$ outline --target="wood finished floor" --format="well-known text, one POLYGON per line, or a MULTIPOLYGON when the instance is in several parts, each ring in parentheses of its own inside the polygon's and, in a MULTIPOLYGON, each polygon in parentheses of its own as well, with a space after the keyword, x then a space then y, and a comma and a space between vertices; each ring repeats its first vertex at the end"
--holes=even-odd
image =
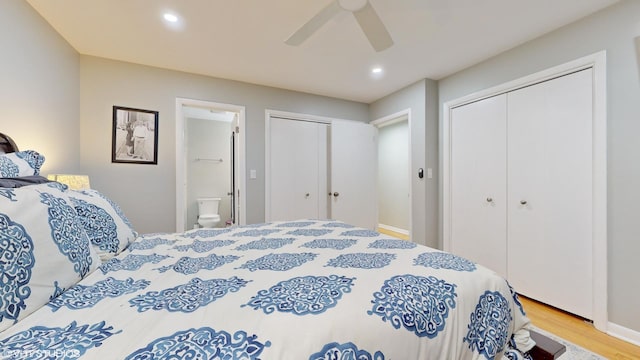
POLYGON ((407 235, 399 233, 393 231, 380 228, 376 229, 379 233, 387 235, 404 240, 409 240, 409 235, 407 235))
MULTIPOLYGON (((623 360, 640 360, 640 346, 636 346, 595 329, 592 324, 581 318, 522 296, 521 295, 520 299, 528 316, 534 325, 542 329, 558 336, 604 357, 608 359, 623 360)), ((378 232, 391 236, 405 240, 410 238, 406 235, 397 233, 383 229, 378 229, 378 232)))
POLYGON ((573 343, 609 359, 624 360, 640 360, 640 347, 621 340, 595 329, 591 323, 581 318, 533 300, 519 296, 527 315, 534 325, 573 343))

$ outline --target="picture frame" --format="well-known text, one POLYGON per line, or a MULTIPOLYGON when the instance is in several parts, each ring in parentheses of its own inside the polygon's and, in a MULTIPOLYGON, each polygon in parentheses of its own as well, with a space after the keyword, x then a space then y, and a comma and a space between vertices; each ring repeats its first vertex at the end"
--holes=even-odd
POLYGON ((113 106, 112 143, 112 163, 124 163, 157 165, 158 161, 157 157, 158 149, 158 132, 159 112, 157 111, 132 108, 120 106, 113 106))

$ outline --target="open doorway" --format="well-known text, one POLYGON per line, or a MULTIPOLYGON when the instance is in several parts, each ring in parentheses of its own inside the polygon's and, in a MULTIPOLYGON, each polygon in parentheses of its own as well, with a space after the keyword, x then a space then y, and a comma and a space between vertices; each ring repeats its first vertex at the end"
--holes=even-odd
POLYGON ((377 175, 378 191, 378 231, 403 239, 410 239, 411 221, 411 182, 410 171, 411 167, 410 154, 411 147, 410 142, 410 114, 407 110, 376 120, 371 123, 378 128, 378 171, 377 175))
POLYGON ((203 200, 210 203, 212 199, 216 199, 218 220, 204 226, 222 227, 245 224, 245 200, 241 190, 245 186, 244 171, 244 143, 242 131, 244 127, 244 107, 233 105, 186 99, 177 99, 176 104, 176 229, 180 231, 202 226, 199 205, 203 200))

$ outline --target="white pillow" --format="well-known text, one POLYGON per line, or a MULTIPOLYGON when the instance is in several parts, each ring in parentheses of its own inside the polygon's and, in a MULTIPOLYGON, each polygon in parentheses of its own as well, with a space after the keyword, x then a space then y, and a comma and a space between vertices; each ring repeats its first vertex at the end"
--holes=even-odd
POLYGON ((130 243, 134 241, 138 234, 133 229, 131 224, 117 204, 96 190, 89 189, 81 191, 70 191, 69 194, 73 202, 81 222, 91 242, 102 261, 106 261, 112 258, 128 247, 130 243))
POLYGON ((18 188, 0 188, 0 300, 0 332, 44 305, 62 291, 72 286, 95 270, 100 264, 100 259, 93 249, 63 185, 56 183, 50 183, 26 186, 18 188))
POLYGON ((0 154, 0 177, 10 178, 24 176, 39 175, 39 171, 45 160, 44 156, 33 150, 28 150, 5 154, 0 154))

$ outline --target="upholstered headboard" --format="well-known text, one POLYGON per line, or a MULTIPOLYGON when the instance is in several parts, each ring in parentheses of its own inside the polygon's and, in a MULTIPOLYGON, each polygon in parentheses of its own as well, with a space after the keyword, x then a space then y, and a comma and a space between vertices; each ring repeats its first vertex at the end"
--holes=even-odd
POLYGON ((0 133, 0 153, 6 153, 17 152, 18 148, 14 141, 7 135, 0 133))

